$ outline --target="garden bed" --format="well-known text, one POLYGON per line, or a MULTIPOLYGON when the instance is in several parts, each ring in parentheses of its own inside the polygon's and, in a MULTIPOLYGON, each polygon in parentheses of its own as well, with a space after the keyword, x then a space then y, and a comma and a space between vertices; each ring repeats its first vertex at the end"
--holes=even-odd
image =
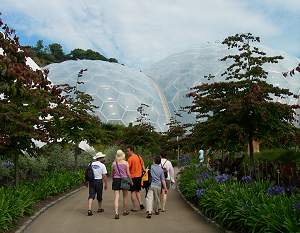
POLYGON ((24 217, 29 216, 34 213, 34 209, 35 210, 43 205, 47 204, 53 200, 53 197, 65 192, 69 191, 73 189, 83 183, 84 179, 84 175, 83 171, 65 171, 61 172, 56 172, 49 174, 44 178, 38 181, 31 183, 25 183, 21 185, 16 188, 12 187, 0 187, 0 232, 4 232, 9 230, 17 225, 19 220, 24 217))
POLYGON ((300 197, 295 188, 289 191, 283 187, 275 186, 270 181, 254 181, 249 177, 244 177, 242 181, 237 181, 236 179, 225 174, 218 176, 204 168, 200 168, 194 165, 182 170, 179 177, 179 186, 180 192, 184 195, 186 199, 192 203, 207 217, 211 219, 227 229, 239 232, 300 232, 300 197))

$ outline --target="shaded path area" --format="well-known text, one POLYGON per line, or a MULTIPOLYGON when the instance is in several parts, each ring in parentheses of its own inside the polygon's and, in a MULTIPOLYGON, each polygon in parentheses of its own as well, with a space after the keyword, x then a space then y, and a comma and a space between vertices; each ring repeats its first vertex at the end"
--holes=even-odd
POLYGON ((113 193, 110 186, 103 196, 103 203, 104 213, 96 213, 97 205, 95 200, 93 204, 94 212, 93 216, 87 216, 87 197, 88 189, 86 188, 54 205, 37 218, 25 231, 27 233, 100 233, 152 233, 156 232, 171 233, 215 233, 219 232, 213 226, 208 224, 189 207, 182 199, 176 190, 170 190, 167 206, 167 212, 161 214, 157 216, 153 214, 151 219, 146 219, 145 211, 132 212, 127 216, 120 215, 120 220, 114 220, 113 201, 113 193))

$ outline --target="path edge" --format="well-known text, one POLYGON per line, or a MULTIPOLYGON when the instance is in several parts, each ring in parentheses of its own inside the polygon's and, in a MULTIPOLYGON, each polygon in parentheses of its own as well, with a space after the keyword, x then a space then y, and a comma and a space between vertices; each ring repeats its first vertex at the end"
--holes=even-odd
MULTIPOLYGON (((219 224, 215 221, 209 218, 200 211, 195 205, 185 198, 185 197, 182 193, 179 188, 179 185, 176 185, 176 189, 179 194, 181 197, 193 210, 195 212, 203 218, 206 222, 215 226, 216 228, 224 233, 235 233, 237 232, 227 230, 225 229, 219 224)), ((184 167, 181 167, 178 172, 176 178, 177 181, 178 179, 178 178, 180 175, 180 173, 183 168, 184 167)))
POLYGON ((43 213, 48 209, 59 202, 69 197, 78 192, 84 188, 84 186, 82 186, 66 194, 51 202, 45 206, 40 209, 31 216, 30 216, 28 220, 19 227, 15 232, 16 233, 23 233, 30 224, 43 213))

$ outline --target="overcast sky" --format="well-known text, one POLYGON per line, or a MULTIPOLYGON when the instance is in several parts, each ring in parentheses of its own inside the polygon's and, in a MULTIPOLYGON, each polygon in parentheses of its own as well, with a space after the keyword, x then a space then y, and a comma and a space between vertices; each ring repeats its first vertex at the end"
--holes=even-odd
POLYGON ((0 0, 1 4, 2 17, 11 27, 15 28, 22 39, 22 43, 33 44, 40 38, 47 42, 60 42, 66 51, 76 48, 90 48, 99 51, 108 57, 115 57, 122 63, 135 67, 142 68, 171 54, 177 52, 206 43, 223 40, 227 35, 243 32, 250 32, 261 37, 264 44, 269 47, 287 52, 300 58, 300 0, 156 0, 15 0, 0 0))

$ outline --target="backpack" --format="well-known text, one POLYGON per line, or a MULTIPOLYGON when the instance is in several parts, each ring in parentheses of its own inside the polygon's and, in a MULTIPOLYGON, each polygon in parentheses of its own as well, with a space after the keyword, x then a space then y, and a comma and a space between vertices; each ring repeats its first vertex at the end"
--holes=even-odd
POLYGON ((146 170, 142 177, 141 176, 142 180, 141 178, 141 184, 142 188, 145 188, 146 189, 150 187, 152 179, 151 177, 151 173, 150 169, 146 169, 146 170))
POLYGON ((86 169, 85 172, 85 180, 90 182, 94 180, 94 173, 92 167, 92 163, 90 163, 86 169))
POLYGON ((167 168, 164 167, 164 166, 168 160, 167 159, 163 165, 161 165, 161 166, 163 170, 165 178, 168 178, 168 172, 167 168))

